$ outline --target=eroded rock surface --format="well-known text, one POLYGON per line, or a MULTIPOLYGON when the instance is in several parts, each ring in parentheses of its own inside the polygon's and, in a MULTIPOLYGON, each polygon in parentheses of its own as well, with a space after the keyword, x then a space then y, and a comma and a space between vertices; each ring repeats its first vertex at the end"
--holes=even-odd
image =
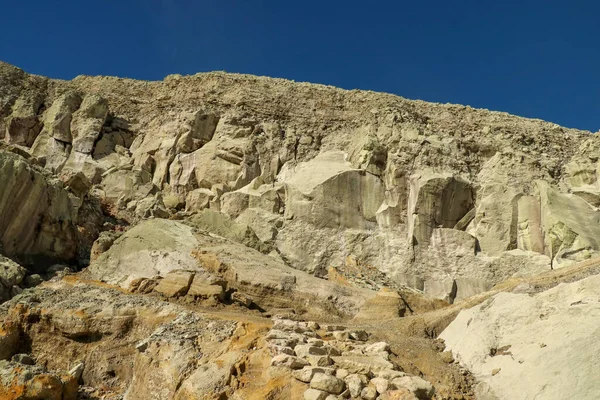
POLYGON ((573 283, 564 283, 546 291, 532 295, 525 293, 500 293, 478 306, 462 311, 440 336, 457 359, 472 372, 480 382, 476 392, 485 399, 529 399, 537 397, 547 399, 562 399, 566 397, 594 398, 600 390, 594 371, 600 365, 595 355, 600 349, 594 333, 599 330, 600 296, 598 289, 600 276, 595 275, 573 283))
POLYGON ((50 80, 0 62, 0 301, 0 357, 3 361, 2 390, 39 390, 30 396, 69 399, 75 389, 79 397, 95 399, 335 399, 474 399, 472 372, 478 378, 477 395, 506 398, 536 394, 585 397, 598 388, 590 384, 571 389, 579 375, 547 383, 558 367, 541 358, 556 331, 582 345, 567 342, 554 359, 595 370, 590 334, 572 326, 595 328, 575 311, 583 307, 593 316, 594 285, 584 280, 531 296, 501 293, 510 289, 532 294, 541 285, 517 289, 516 282, 531 282, 552 272, 552 283, 583 278, 574 272, 591 262, 584 277, 597 273, 594 259, 600 249, 600 141, 596 135, 541 121, 460 106, 411 101, 391 95, 236 74, 214 73, 168 77, 159 82, 80 76, 71 81, 50 80), (444 335, 454 356, 433 337, 450 324, 444 335), (508 360, 509 344, 525 356, 508 360), (526 375, 533 384, 520 390, 518 378, 526 375), (543 346, 526 342, 548 334, 543 346), (490 300, 462 314, 452 323, 459 310, 490 300))
POLYGON ((467 107, 414 102, 390 95, 343 91, 335 88, 247 76, 212 73, 187 77, 171 76, 161 82, 141 82, 108 78, 80 77, 69 83, 30 76, 8 65, 1 64, 7 102, 1 117, 7 143, 17 144, 52 172, 71 171, 83 173, 90 182, 100 185, 104 198, 120 213, 134 219, 198 212, 209 208, 252 230, 256 238, 253 247, 276 252, 289 266, 323 277, 330 267, 342 267, 347 256, 380 270, 399 285, 408 285, 451 302, 485 289, 506 278, 507 272, 485 273, 506 251, 519 250, 548 255, 554 267, 590 257, 600 246, 582 220, 595 217, 597 140, 585 132, 562 128, 556 125, 467 107), (467 231, 476 243, 457 243, 457 233, 439 234, 438 229, 467 231), (564 213, 565 204, 588 216, 579 220, 564 213))

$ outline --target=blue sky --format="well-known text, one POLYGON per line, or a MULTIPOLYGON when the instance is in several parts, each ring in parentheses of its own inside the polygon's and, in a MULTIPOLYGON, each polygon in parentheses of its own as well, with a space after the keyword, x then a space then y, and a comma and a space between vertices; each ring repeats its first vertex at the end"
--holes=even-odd
POLYGON ((463 104, 548 120, 567 126, 595 131, 600 130, 600 1, 471 1, 342 1, 208 0, 202 1, 182 0, 64 1, 4 1, 2 5, 4 39, 0 41, 0 59, 37 74, 68 79, 78 75, 111 75, 142 79, 161 79, 172 73, 190 74, 214 70, 255 74, 328 84, 350 89, 354 88, 390 92, 412 99, 463 104))

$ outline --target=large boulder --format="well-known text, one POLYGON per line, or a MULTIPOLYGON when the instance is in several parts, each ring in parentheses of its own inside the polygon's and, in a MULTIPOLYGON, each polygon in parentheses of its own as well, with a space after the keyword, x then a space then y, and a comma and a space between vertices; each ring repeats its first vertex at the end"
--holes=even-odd
POLYGON ((12 153, 0 152, 0 184, 2 188, 0 192, 0 243, 4 254, 10 257, 17 257, 27 263, 37 260, 43 264, 57 259, 72 261, 76 259, 78 242, 77 219, 77 210, 73 207, 69 194, 58 180, 51 178, 41 171, 30 165, 25 159, 12 153))
POLYGON ((8 143, 26 146, 31 146, 40 132, 42 125, 39 120, 38 113, 43 102, 43 97, 38 93, 30 93, 29 95, 19 96, 12 106, 12 111, 5 123, 6 128, 5 137, 8 143))
POLYGON ((564 283, 546 291, 534 295, 502 292, 475 307, 462 311, 440 336, 458 361, 472 372, 480 383, 475 392, 486 399, 508 399, 512 400, 542 398, 550 400, 570 398, 593 399, 600 391, 600 383, 595 377, 600 364, 597 355, 600 350, 600 343, 595 334, 600 328, 600 297, 597 289, 600 284, 600 275, 595 275, 573 283, 564 283))

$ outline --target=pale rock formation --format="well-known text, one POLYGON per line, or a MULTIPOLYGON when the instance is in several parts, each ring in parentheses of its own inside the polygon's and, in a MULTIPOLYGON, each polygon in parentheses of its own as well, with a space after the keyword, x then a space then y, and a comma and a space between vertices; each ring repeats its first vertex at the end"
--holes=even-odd
POLYGON ((408 229, 409 239, 413 244, 426 247, 429 243, 434 228, 453 228, 473 206, 473 191, 469 182, 459 177, 448 174, 433 173, 429 171, 425 171, 410 179, 410 193, 408 201, 408 229))
POLYGON ((581 261, 590 257, 592 252, 600 250, 600 213, 579 197, 575 195, 563 194, 551 187, 545 182, 538 182, 541 202, 541 224, 544 235, 546 254, 552 258, 554 266, 564 265, 574 261, 581 261))
POLYGON ((0 194, 0 246, 4 255, 11 257, 17 257, 25 262, 30 262, 37 257, 73 261, 77 256, 78 233, 76 228, 77 218, 77 209, 73 207, 69 194, 58 180, 48 176, 28 163, 25 159, 12 153, 0 152, 0 180, 2 187, 0 194))
POLYGON ((58 81, 30 75, 7 64, 0 64, 0 131, 13 150, 28 155, 52 172, 80 172, 105 195, 103 199, 129 220, 177 215, 178 220, 207 208, 230 218, 203 215, 205 229, 258 248, 296 269, 325 278, 330 267, 343 269, 349 256, 361 265, 376 268, 397 285, 407 285, 452 302, 482 291, 516 273, 505 254, 519 249, 524 260, 542 254, 551 258, 552 268, 583 259, 598 251, 594 230, 552 204, 568 205, 591 221, 597 217, 600 194, 598 183, 599 140, 587 132, 563 128, 554 124, 455 105, 445 105, 406 100, 396 96, 241 75, 217 73, 167 77, 163 82, 144 82, 103 77, 79 77, 71 81, 58 81), (234 224, 247 227, 256 237, 222 235, 221 224, 231 233, 234 224))
POLYGON ((26 269, 13 261, 0 255, 0 301, 4 301, 9 299, 19 292, 21 287, 24 287, 24 280, 27 273, 26 269))
POLYGON ((598 341, 593 333, 599 330, 600 302, 597 289, 600 282, 600 277, 596 275, 571 283, 564 283, 546 291, 535 294, 499 293, 478 306, 462 311, 440 336, 458 361, 472 372, 480 383, 477 391, 484 399, 529 399, 537 397, 546 399, 583 398, 594 398, 600 390, 595 374, 600 365, 596 355, 600 350, 598 341))
POLYGON ((285 218, 289 219, 296 218, 307 222, 319 228, 337 228, 341 227, 360 229, 375 225, 375 214, 383 202, 384 190, 382 182, 378 177, 360 170, 353 169, 350 163, 346 162, 344 153, 340 152, 323 153, 307 163, 296 166, 293 171, 282 171, 279 179, 285 182, 286 191, 285 218))
POLYGON ((157 275, 164 276, 173 270, 198 271, 206 271, 221 275, 230 287, 250 296, 254 302, 263 307, 276 306, 294 307, 299 299, 305 304, 346 315, 356 313, 366 301, 376 294, 368 290, 341 286, 303 273, 287 266, 271 257, 232 241, 199 232, 195 233, 193 227, 174 221, 154 219, 142 222, 118 238, 110 248, 93 261, 87 271, 92 278, 128 288, 133 281, 140 278, 151 278, 157 275))

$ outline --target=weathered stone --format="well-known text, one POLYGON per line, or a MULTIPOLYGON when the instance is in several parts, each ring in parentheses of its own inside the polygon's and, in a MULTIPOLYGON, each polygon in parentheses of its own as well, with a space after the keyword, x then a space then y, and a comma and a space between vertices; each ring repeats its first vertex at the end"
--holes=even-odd
POLYGON ((368 373, 375 372, 387 369, 393 369, 393 364, 378 355, 344 355, 337 357, 332 357, 333 361, 339 368, 343 368, 352 373, 366 374, 368 373))
POLYGON ((7 288, 10 288, 15 285, 20 285, 25 277, 28 270, 11 260, 7 258, 0 255, 0 283, 7 288))
POLYGON ((295 353, 300 357, 306 357, 310 355, 326 355, 328 354, 326 349, 322 347, 319 347, 311 345, 299 345, 294 348, 295 353))
POLYGON ((394 384, 393 386, 387 379, 381 377, 377 377, 370 380, 370 384, 375 387, 378 393, 382 394, 389 390, 394 388, 394 384))
POLYGON ((333 363, 332 359, 327 355, 308 355, 304 357, 310 364, 310 365, 318 367, 326 367, 332 365, 333 363))
POLYGON ((456 296, 457 289, 455 280, 451 279, 442 280, 432 279, 427 279, 424 284, 424 292, 433 297, 441 299, 447 301, 448 303, 452 303, 456 296))
POLYGON ((78 362, 70 369, 68 373, 73 376, 76 380, 80 379, 83 373, 85 365, 83 362, 78 362))
POLYGON ((12 111, 5 123, 6 129, 5 136, 8 143, 27 146, 31 146, 40 132, 42 125, 39 121, 38 116, 38 112, 43 100, 40 95, 34 95, 30 97, 26 96, 19 97, 12 106, 12 111))
POLYGON ((187 195, 185 203, 186 211, 199 211, 209 207, 210 201, 216 196, 211 190, 204 188, 201 188, 190 191, 187 195))
POLYGON ((365 375, 351 374, 345 377, 344 380, 350 393, 351 397, 355 398, 360 396, 362 390, 369 380, 365 375))
POLYGON ((378 377, 384 378, 390 381, 396 378, 406 376, 406 373, 399 371, 388 369, 390 370, 381 370, 374 373, 378 377))
POLYGON ((419 377, 415 376, 404 376, 406 377, 396 378, 391 382, 396 386, 402 388, 402 387, 407 389, 414 394, 417 398, 425 400, 431 399, 434 393, 434 389, 432 385, 427 381, 419 377))
POLYGON ((364 388, 363 388, 360 395, 362 399, 367 400, 374 400, 377 398, 378 394, 376 388, 372 386, 368 386, 364 388))
POLYGON ((580 366, 595 366, 598 362, 595 356, 600 345, 594 336, 589 334, 598 329, 600 306, 597 288, 600 283, 600 275, 593 275, 571 283, 564 283, 536 294, 522 293, 500 293, 472 308, 462 311, 440 336, 457 361, 471 371, 476 379, 487 385, 490 393, 495 393, 496 398, 527 399, 539 396, 550 399, 575 398, 585 398, 600 390, 598 381, 593 378, 594 371, 580 366), (492 371, 499 368, 501 373, 492 376, 492 371))
POLYGON ((253 302, 251 298, 243 294, 238 292, 234 292, 231 296, 231 300, 245 307, 249 307, 251 306, 253 302))
POLYGON ((224 301, 225 294, 224 290, 225 282, 213 276, 207 275, 209 274, 196 273, 186 295, 207 298, 215 298, 220 301, 224 301))
POLYGON ((67 191, 63 189, 57 181, 49 178, 32 166, 24 159, 11 153, 0 152, 0 181, 2 185, 2 190, 0 194, 0 243, 4 254, 11 257, 16 256, 20 259, 30 261, 39 257, 44 257, 71 261, 75 259, 77 252, 78 233, 75 224, 77 220, 77 213, 73 208, 67 191))
POLYGON ((345 386, 344 381, 333 376, 318 372, 313 377, 310 382, 310 387, 314 389, 322 390, 328 393, 336 394, 340 394, 344 390, 345 386))
POLYGON ((364 331, 350 331, 349 334, 350 338, 354 340, 360 341, 364 341, 368 340, 368 333, 364 331))
POLYGON ((0 395, 7 399, 19 398, 14 395, 21 393, 32 399, 59 400, 74 400, 77 398, 78 386, 77 382, 71 375, 61 375, 46 372, 43 367, 13 363, 5 361, 0 361, 0 368, 1 372, 0 381, 0 395))
POLYGON ((187 294, 195 274, 187 271, 173 271, 166 274, 165 276, 153 290, 164 295, 167 297, 176 297, 183 296, 187 294))
POLYGON ((370 321, 397 318, 403 316, 406 309, 405 303, 397 292, 385 287, 380 289, 376 296, 365 303, 358 314, 353 318, 358 321, 370 321))
POLYGON ((427 171, 423 172, 410 178, 410 191, 408 207, 409 218, 408 229, 409 238, 420 246, 427 247, 430 242, 433 229, 437 227, 451 228, 473 207, 473 192, 470 183, 460 177, 449 174, 440 174, 427 171))
POLYGON ((79 107, 81 105, 82 99, 80 95, 74 92, 67 92, 54 101, 46 113, 44 121, 44 131, 48 133, 53 138, 62 142, 68 143, 72 143, 71 124, 73 114, 79 107))
POLYGON ((336 340, 341 341, 349 340, 350 338, 350 333, 346 331, 335 331, 331 333, 333 334, 332 335, 336 340))
POLYGON ((379 400, 419 400, 419 398, 414 395, 411 391, 405 388, 399 388, 401 389, 396 389, 388 391, 382 394, 379 398, 379 400))
POLYGON ((342 368, 338 369, 337 368, 335 375, 338 378, 344 380, 349 374, 350 373, 346 370, 342 368))
POLYGON ((308 383, 312 380, 313 376, 317 373, 323 373, 329 375, 333 375, 334 370, 330 368, 317 367, 311 366, 307 366, 299 370, 293 371, 292 374, 293 377, 302 382, 308 383))
POLYGON ((296 370, 301 369, 309 365, 308 361, 303 360, 291 355, 284 354, 280 354, 272 358, 271 362, 271 366, 285 367, 296 370))
POLYGON ((556 189, 551 187, 548 183, 540 181, 536 183, 540 192, 541 204, 541 221, 546 252, 553 260, 553 266, 566 265, 575 261, 580 261, 589 258, 591 251, 600 250, 600 212, 596 211, 587 203, 577 196, 562 194, 556 189))
POLYGON ((302 165, 297 166, 294 172, 288 172, 291 176, 284 180, 286 187, 286 218, 298 218, 303 219, 317 227, 332 227, 361 228, 375 225, 375 215, 383 201, 384 189, 380 180, 375 176, 353 169, 351 165, 344 160, 344 154, 340 152, 332 152, 319 155, 314 159, 302 165))
POLYGON ((369 345, 364 348, 365 352, 371 353, 386 352, 390 352, 390 347, 388 343, 384 342, 378 342, 369 345))
POLYGON ((86 95, 81 103, 80 107, 73 115, 71 123, 71 132, 73 139, 73 150, 80 153, 89 154, 92 152, 94 144, 100 134, 108 113, 108 104, 106 100, 97 95, 86 95))
POLYGON ((304 400, 325 400, 328 396, 327 392, 311 388, 309 388, 304 392, 303 397, 304 400))
POLYGON ((294 351, 291 347, 281 346, 274 344, 269 344, 268 347, 270 352, 273 356, 281 354, 293 355, 292 356, 296 355, 294 351))

